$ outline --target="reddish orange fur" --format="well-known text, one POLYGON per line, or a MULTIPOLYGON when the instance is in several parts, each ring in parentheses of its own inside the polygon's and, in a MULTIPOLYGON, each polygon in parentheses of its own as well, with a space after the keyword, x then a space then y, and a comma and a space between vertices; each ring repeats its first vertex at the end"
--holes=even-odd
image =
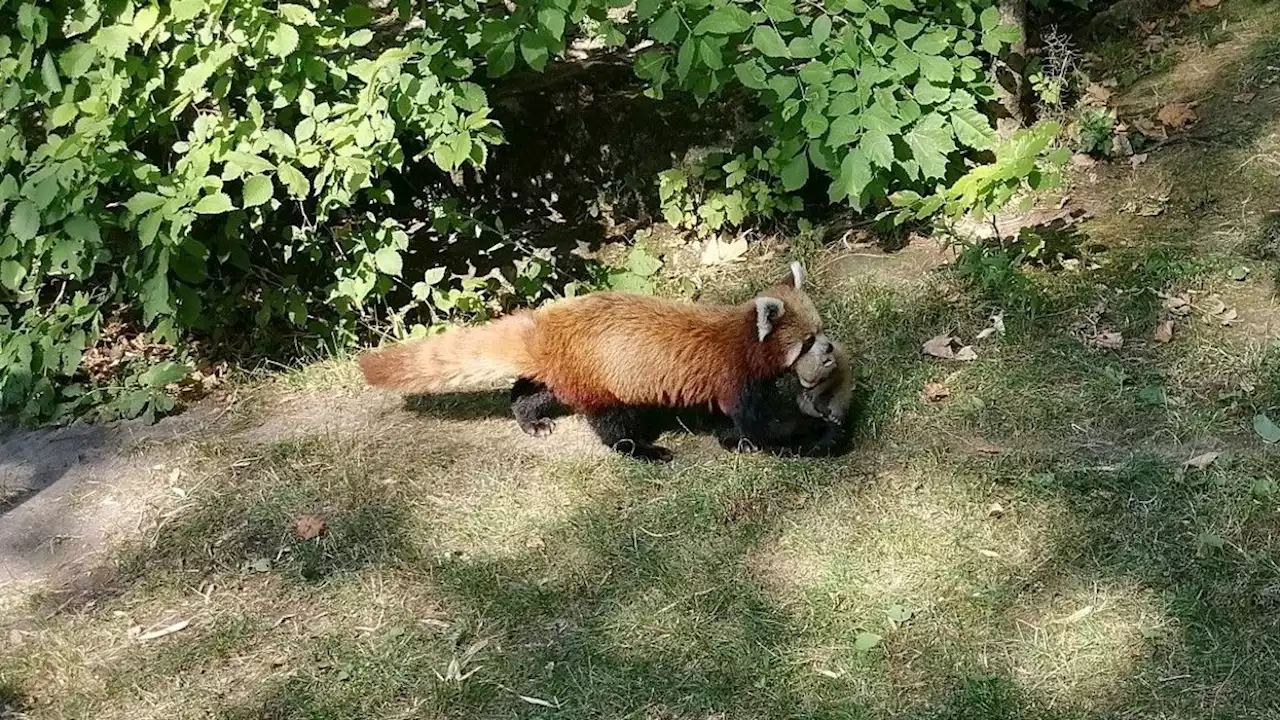
POLYGON ((785 370, 801 344, 821 329, 821 321, 807 296, 784 281, 761 295, 783 301, 784 310, 763 342, 758 338, 756 301, 727 306, 700 305, 629 293, 601 292, 561 301, 539 310, 515 314, 483 326, 458 330, 364 355, 359 361, 367 381, 372 385, 407 390, 436 391, 522 376, 544 383, 561 401, 578 412, 591 412, 621 405, 652 405, 669 407, 712 406, 732 412, 744 381, 769 378, 785 370))

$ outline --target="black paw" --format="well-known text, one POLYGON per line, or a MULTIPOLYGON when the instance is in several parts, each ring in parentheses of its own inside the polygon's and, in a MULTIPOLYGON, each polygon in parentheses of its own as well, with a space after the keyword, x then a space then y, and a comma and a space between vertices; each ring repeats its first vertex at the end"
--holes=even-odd
POLYGON ((545 437, 550 435, 554 432, 555 424, 554 420, 547 418, 542 418, 528 423, 521 424, 521 429, 527 434, 536 437, 545 437))

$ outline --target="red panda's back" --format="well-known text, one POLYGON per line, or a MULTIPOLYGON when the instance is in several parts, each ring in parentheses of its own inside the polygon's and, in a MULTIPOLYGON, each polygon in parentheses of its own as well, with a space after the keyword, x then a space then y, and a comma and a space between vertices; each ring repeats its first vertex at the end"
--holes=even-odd
POLYGON ((750 317, 742 307, 702 306, 647 296, 618 293, 597 293, 555 304, 537 313, 537 338, 531 349, 538 371, 536 379, 548 385, 564 402, 583 412, 618 405, 695 406, 718 402, 733 390, 742 374, 742 350, 754 329, 750 317))

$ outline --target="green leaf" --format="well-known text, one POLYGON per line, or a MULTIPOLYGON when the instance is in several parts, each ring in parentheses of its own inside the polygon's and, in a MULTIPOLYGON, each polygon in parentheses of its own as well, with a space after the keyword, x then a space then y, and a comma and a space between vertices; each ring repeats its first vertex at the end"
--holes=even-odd
POLYGON ((220 214, 232 211, 235 207, 230 197, 223 193, 219 192, 205 196, 198 201, 193 208, 193 212, 197 214, 220 214))
POLYGON ((792 158, 784 168, 781 175, 784 190, 791 192, 798 190, 807 183, 809 175, 809 162, 805 153, 799 153, 792 158))
POLYGON ((698 47, 699 55, 706 66, 712 70, 716 70, 723 67, 723 58, 720 50, 710 38, 704 37, 699 40, 698 47))
POLYGON ((188 367, 178 362, 166 361, 153 366, 139 376, 139 383, 157 390, 171 384, 180 382, 186 378, 190 372, 188 367))
POLYGON ((297 48, 299 41, 299 34, 293 26, 288 24, 281 24, 275 31, 267 45, 267 49, 271 54, 282 58, 291 55, 297 48))
POLYGON ((820 61, 815 60, 807 63, 802 67, 799 73, 800 80, 809 85, 818 85, 825 84, 831 81, 833 75, 831 70, 827 64, 820 61))
MULTIPOLYGON (((943 55, 951 45, 946 33, 941 31, 935 30, 920 36, 912 45, 913 50, 921 55, 934 56, 939 56, 943 55)), ((967 54, 958 52, 955 54, 967 54)))
POLYGON ((170 12, 172 20, 179 23, 187 21, 196 17, 207 7, 207 0, 173 0, 170 7, 170 12))
POLYGON ((1000 24, 1000 14, 998 9, 994 4, 983 10, 979 17, 979 23, 983 32, 989 32, 1000 24))
POLYGON ((267 175, 254 175, 244 180, 243 189, 242 207, 247 208, 261 205, 269 201, 274 193, 274 186, 272 180, 267 175))
POLYGON ((763 54, 770 57, 783 58, 790 57, 790 52, 778 32, 768 25, 762 25, 757 27, 753 35, 752 42, 753 46, 763 54))
POLYGON ((680 17, 675 7, 671 7, 649 26, 650 36, 656 41, 663 44, 668 44, 672 42, 680 28, 680 17))
POLYGON ((510 72, 514 67, 516 60, 516 42, 512 40, 490 49, 486 56, 490 75, 494 77, 500 77, 510 72))
POLYGON ((697 36, 689 35, 682 43, 677 55, 676 72, 676 76, 680 82, 684 82, 689 72, 692 68, 693 59, 696 53, 699 42, 697 36))
POLYGON ((880 130, 867 130, 863 135, 858 148, 863 152, 871 163, 882 168, 889 169, 892 165, 895 157, 893 144, 889 136, 880 130))
POLYGON ((890 605, 886 612, 887 617, 894 622, 901 623, 908 621, 913 615, 912 611, 906 607, 900 604, 890 605))
POLYGON ((166 202, 165 198, 157 194, 149 192, 139 192, 130 198, 125 204, 126 209, 133 215, 138 215, 158 207, 166 202))
POLYGON ((164 219, 164 215, 158 212, 150 212, 142 218, 137 227, 139 243, 141 247, 147 247, 153 242, 158 234, 159 229, 164 219))
POLYGON ((529 66, 534 70, 540 72, 547 66, 549 58, 549 51, 546 41, 540 34, 533 32, 526 32, 521 35, 519 43, 521 54, 529 66))
POLYGON ((626 269, 632 273, 641 277, 651 277, 661 269, 663 262, 649 253, 642 246, 634 246, 628 256, 626 269))
POLYGON ((951 112, 950 119, 955 135, 959 142, 968 147, 979 150, 984 150, 991 147, 995 139, 995 133, 985 116, 974 108, 963 108, 951 112))
POLYGON ((252 153, 238 151, 234 151, 227 154, 226 159, 248 172, 253 173, 261 173, 273 170, 275 167, 271 162, 260 156, 252 153))
POLYGON ((11 291, 16 292, 21 289, 21 283, 26 274, 26 270, 22 264, 12 260, 5 260, 0 265, 0 284, 11 291))
POLYGON ((895 38, 903 42, 909 40, 919 34, 925 27, 923 23, 912 22, 905 19, 899 19, 893 23, 893 34, 895 38))
POLYGON ((637 0, 635 7, 637 15, 640 20, 647 20, 656 12, 660 4, 658 0, 637 0))
POLYGON ((445 277, 447 270, 445 267, 436 267, 425 271, 423 280, 427 285, 432 286, 439 284, 445 277))
POLYGON ((136 35, 140 39, 156 26, 159 16, 159 9, 156 5, 152 4, 139 9, 134 15, 133 28, 136 35))
POLYGON ((387 246, 379 249, 374 256, 374 261, 378 271, 384 274, 399 277, 403 270, 401 252, 393 247, 387 246))
POLYGON ((28 200, 23 200, 13 208, 9 224, 10 233, 20 241, 24 242, 33 239, 39 232, 41 225, 40 211, 36 205, 28 200))
POLYGON ((846 154, 841 164, 840 171, 829 192, 829 196, 832 202, 838 202, 846 198, 857 204, 863 191, 873 178, 873 174, 868 160, 864 154, 857 149, 849 149, 846 154))
POLYGON ((362 28, 351 34, 347 39, 348 44, 355 47, 363 47, 373 40, 374 35, 372 31, 366 28, 362 28))
POLYGON ((825 115, 816 107, 810 107, 805 113, 802 119, 802 125, 810 138, 816 138, 820 137, 826 133, 829 125, 829 123, 825 115))
POLYGON ((859 632, 855 637, 854 644, 854 648, 859 651, 867 651, 879 645, 882 639, 880 635, 869 632, 859 632))
POLYGON ((1022 37, 1021 30, 1013 25, 1001 25, 983 34, 981 43, 984 50, 994 54, 1000 52, 1003 47, 1019 41, 1022 37))
POLYGON ((74 79, 81 77, 91 69, 97 56, 97 51, 95 47, 87 43, 78 43, 62 53, 59 59, 59 65, 63 74, 69 78, 74 79))
POLYGON ((301 25, 314 26, 318 25, 315 15, 311 10, 301 5, 285 3, 279 6, 279 12, 281 17, 286 21, 296 26, 301 25))
POLYGON ((925 80, 921 80, 915 84, 912 90, 912 96, 922 105, 932 105, 939 104, 946 100, 949 96, 947 88, 937 86, 925 80))
POLYGON ((538 25, 558 41, 563 39, 566 23, 566 19, 563 12, 554 8, 544 8, 538 11, 538 25))
POLYGON ((903 137, 925 177, 939 179, 945 176, 947 159, 947 155, 957 149, 952 138, 952 131, 943 118, 935 112, 926 115, 906 132, 903 137))
POLYGON ((739 63, 734 66, 735 73, 739 80, 745 87, 755 90, 764 90, 768 88, 767 77, 765 72, 759 61, 754 59, 739 63))
POLYGON ((812 40, 816 45, 820 47, 827 42, 830 37, 832 29, 832 19, 828 16, 824 14, 818 16, 813 22, 810 30, 812 40))
POLYGON ((789 21, 795 19, 796 15, 793 8, 792 0, 765 0, 764 5, 764 9, 768 17, 775 22, 780 23, 789 21))
POLYGON ((74 120, 78 114, 77 106, 73 103, 65 103, 58 106, 50 113, 49 120, 50 127, 55 129, 65 126, 74 120))
POLYGON ((856 115, 849 114, 837 118, 831 122, 830 129, 827 139, 827 144, 834 149, 854 142, 861 132, 861 125, 856 115))
POLYGON ((752 24, 750 16, 746 11, 735 5, 729 5, 714 10, 700 21, 693 29, 694 34, 706 34, 729 35, 747 30, 752 24))
POLYGON ((1280 426, 1264 413, 1257 414, 1253 421, 1253 426, 1256 433, 1267 443, 1280 443, 1280 426))
POLYGON ((928 55, 917 55, 921 75, 939 85, 946 85, 951 82, 955 74, 953 66, 947 58, 928 55))
POLYGON ((848 92, 853 90, 856 86, 856 81, 852 75, 847 73, 840 73, 834 77, 829 86, 830 92, 848 92))
POLYGON ((67 219, 63 225, 63 230, 71 237, 86 245, 94 246, 99 244, 101 240, 99 224, 92 219, 83 215, 76 215, 67 219))
POLYGON ((804 37, 797 37, 792 39, 788 45, 788 49, 792 57, 802 59, 817 57, 820 53, 819 49, 810 38, 804 37))
POLYGON ((792 94, 798 88, 799 84, 795 78, 787 75, 776 75, 769 80, 768 87, 776 93, 780 100, 784 100, 792 94))
POLYGON ((100 29, 94 36, 91 42, 103 55, 114 58, 124 58, 128 51, 132 36, 132 28, 124 25, 113 25, 100 29))
POLYGON ((310 188, 307 178, 298 170, 293 165, 286 163, 282 163, 278 166, 277 173, 279 179, 283 182, 291 196, 298 199, 304 198, 308 195, 310 188))
POLYGON ((43 83, 48 91, 55 94, 61 92, 63 88, 52 53, 45 52, 41 65, 41 78, 43 83))

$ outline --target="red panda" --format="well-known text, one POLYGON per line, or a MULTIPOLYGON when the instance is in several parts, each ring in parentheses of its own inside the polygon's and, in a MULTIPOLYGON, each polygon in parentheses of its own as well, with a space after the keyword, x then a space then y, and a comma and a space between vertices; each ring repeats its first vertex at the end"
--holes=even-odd
MULTIPOLYGON (((671 452, 652 444, 660 430, 651 413, 662 408, 709 407, 729 415, 746 438, 767 431, 767 410, 743 401, 754 384, 771 380, 789 369, 822 330, 822 321, 804 289, 804 270, 799 262, 792 264, 788 276, 747 302, 735 305, 703 305, 622 292, 599 292, 560 301, 540 309, 521 311, 475 328, 464 328, 361 355, 358 362, 369 385, 412 392, 439 392, 473 389, 498 381, 517 380, 516 396, 544 388, 560 403, 586 416, 602 442, 620 452, 646 460, 669 461, 671 452)), ((549 431, 545 425, 532 429, 517 409, 517 418, 526 431, 549 431)))

